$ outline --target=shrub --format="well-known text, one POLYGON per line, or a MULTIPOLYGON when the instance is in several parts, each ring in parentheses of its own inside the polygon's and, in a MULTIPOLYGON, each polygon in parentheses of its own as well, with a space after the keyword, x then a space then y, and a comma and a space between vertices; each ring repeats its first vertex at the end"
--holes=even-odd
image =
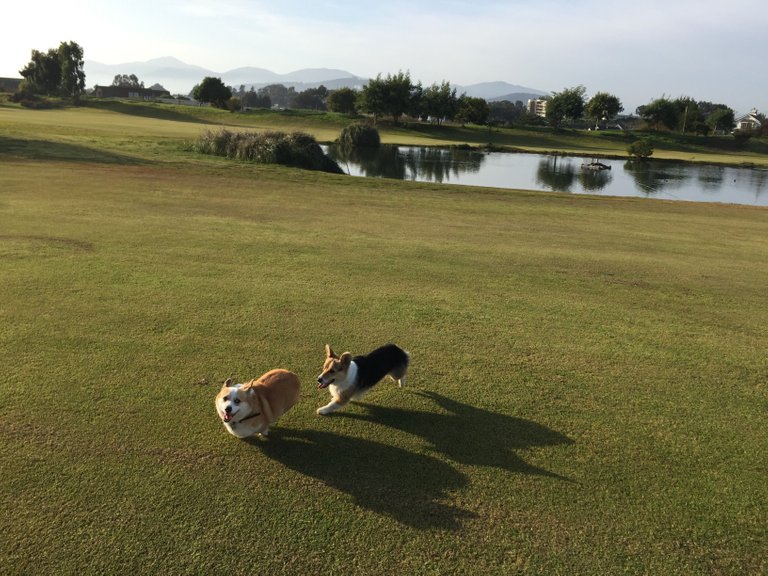
POLYGON ((38 110, 51 109, 60 107, 59 103, 53 101, 37 95, 27 90, 20 90, 8 97, 11 102, 17 103, 26 108, 38 110))
POLYGON ((733 137, 737 148, 742 148, 746 147, 750 140, 753 135, 751 131, 746 131, 740 130, 733 133, 733 137))
POLYGON ((653 145, 650 139, 646 138, 632 142, 627 149, 629 155, 641 158, 649 158, 653 153, 653 145))
POLYGON ((343 173, 338 164, 326 155, 313 136, 299 132, 288 134, 276 131, 259 133, 249 132, 235 132, 225 129, 217 131, 206 131, 192 146, 193 150, 200 153, 265 164, 276 164, 335 173, 343 173))
POLYGON ((379 147, 381 143, 380 136, 378 130, 370 124, 360 123, 354 123, 342 129, 339 138, 340 145, 344 147, 379 147))
POLYGON ((225 104, 226 109, 232 112, 236 112, 241 110, 242 106, 241 99, 233 96, 228 99, 225 104))

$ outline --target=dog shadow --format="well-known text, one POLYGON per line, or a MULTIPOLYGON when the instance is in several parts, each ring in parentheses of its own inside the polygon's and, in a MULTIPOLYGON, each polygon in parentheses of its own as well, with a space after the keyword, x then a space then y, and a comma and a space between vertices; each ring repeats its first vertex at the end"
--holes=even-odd
POLYGON ((432 456, 410 452, 396 447, 363 439, 339 435, 326 431, 277 429, 272 432, 270 440, 245 439, 258 448, 267 456, 293 470, 316 479, 352 497, 357 505, 381 515, 390 517, 403 524, 419 529, 442 529, 452 531, 460 530, 462 519, 475 516, 472 513, 447 503, 451 492, 465 487, 468 483, 467 477, 448 464, 432 456))
POLYGON ((515 451, 535 447, 573 444, 573 440, 560 433, 534 422, 489 411, 456 401, 434 392, 421 391, 416 393, 435 402, 445 412, 439 413, 388 407, 357 402, 367 413, 341 412, 338 416, 365 421, 389 427, 421 437, 430 444, 437 452, 454 461, 466 465, 489 466, 520 474, 538 475, 571 482, 568 478, 528 463, 515 451))

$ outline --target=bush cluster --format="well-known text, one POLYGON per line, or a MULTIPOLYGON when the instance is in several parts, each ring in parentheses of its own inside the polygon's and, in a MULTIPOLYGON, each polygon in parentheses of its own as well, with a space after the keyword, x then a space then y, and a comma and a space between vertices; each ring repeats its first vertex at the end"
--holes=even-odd
POLYGON ((40 110, 60 107, 60 103, 52 101, 36 94, 30 89, 29 84, 24 80, 17 91, 9 96, 9 101, 20 104, 22 107, 40 110))
POLYGON ((379 147, 381 143, 380 136, 378 130, 370 124, 362 123, 354 123, 343 128, 339 137, 339 144, 344 147, 352 148, 361 147, 379 147))
POLYGON ((217 131, 207 131, 191 146, 196 152, 225 157, 238 160, 267 164, 275 164, 334 173, 343 173, 338 164, 326 155, 313 136, 300 132, 286 133, 274 131, 260 133, 250 132, 235 132, 225 129, 217 131))
POLYGON ((629 155, 641 158, 649 158, 654 153, 653 144, 650 139, 645 138, 632 142, 627 149, 629 155))

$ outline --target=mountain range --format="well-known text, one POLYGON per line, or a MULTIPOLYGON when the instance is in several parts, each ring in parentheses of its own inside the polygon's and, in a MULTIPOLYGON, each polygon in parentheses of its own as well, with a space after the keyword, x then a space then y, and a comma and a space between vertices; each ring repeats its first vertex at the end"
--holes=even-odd
MULTIPOLYGON (((119 74, 134 75, 148 87, 159 84, 174 94, 189 94, 193 87, 207 76, 219 77, 227 85, 237 88, 244 85, 248 90, 252 86, 256 89, 272 84, 282 84, 288 87, 293 87, 298 92, 323 85, 330 90, 346 87, 359 89, 367 83, 369 79, 338 69, 318 68, 304 69, 284 74, 276 73, 267 69, 254 67, 243 67, 223 72, 217 72, 198 66, 185 63, 173 57, 164 57, 141 62, 131 62, 112 65, 86 60, 84 66, 88 88, 97 85, 111 85, 115 76, 119 74)), ((500 81, 495 81, 463 86, 451 85, 460 94, 465 93, 469 96, 483 98, 490 101, 507 100, 513 101, 539 97, 548 94, 543 91, 500 81)))

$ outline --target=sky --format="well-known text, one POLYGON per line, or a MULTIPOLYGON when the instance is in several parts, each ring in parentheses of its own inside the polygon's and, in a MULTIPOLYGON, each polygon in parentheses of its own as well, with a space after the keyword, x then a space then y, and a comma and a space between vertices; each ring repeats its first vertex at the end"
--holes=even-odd
POLYGON ((687 96, 730 106, 738 115, 754 108, 768 114, 768 2, 764 0, 644 0, 637 2, 598 0, 439 0, 336 1, 270 0, 133 0, 129 2, 69 0, 36 0, 29 5, 14 1, 3 9, 3 32, 0 36, 0 77, 14 77, 29 62, 32 49, 46 51, 64 41, 75 41, 84 49, 85 59, 108 64, 130 63, 168 56, 221 73, 248 65, 286 74, 304 68, 338 68, 366 78, 408 71, 412 80, 426 86, 444 81, 461 86, 484 82, 503 81, 548 92, 584 85, 587 98, 599 91, 618 95, 628 113, 656 98, 687 96))

